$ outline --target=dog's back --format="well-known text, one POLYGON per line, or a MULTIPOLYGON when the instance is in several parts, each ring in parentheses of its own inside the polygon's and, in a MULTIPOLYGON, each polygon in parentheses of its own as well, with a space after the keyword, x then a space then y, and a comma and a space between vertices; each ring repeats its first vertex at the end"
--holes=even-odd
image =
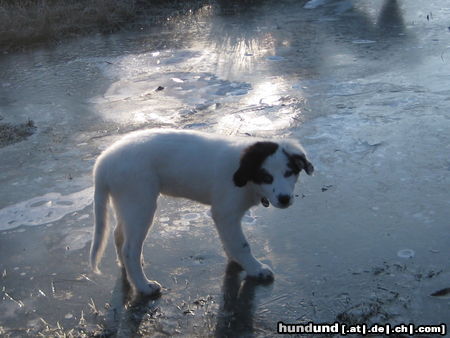
POLYGON ((114 195, 114 190, 123 191, 124 187, 134 184, 142 184, 142 182, 155 182, 158 186, 160 192, 166 195, 189 198, 207 204, 211 203, 211 192, 219 176, 221 181, 228 180, 230 185, 234 185, 231 178, 239 163, 240 151, 235 148, 242 148, 243 139, 236 138, 226 138, 211 134, 189 131, 165 130, 146 130, 130 134, 114 144, 101 155, 97 161, 94 171, 94 177, 104 180, 114 195))

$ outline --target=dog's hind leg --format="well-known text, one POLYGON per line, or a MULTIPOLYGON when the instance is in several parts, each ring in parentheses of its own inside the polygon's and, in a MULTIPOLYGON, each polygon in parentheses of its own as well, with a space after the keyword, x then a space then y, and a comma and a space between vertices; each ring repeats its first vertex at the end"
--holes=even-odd
MULTIPOLYGON (((117 258, 117 263, 119 267, 124 268, 124 265, 122 255, 122 250, 124 239, 122 222, 117 222, 114 232, 115 245, 117 258)), ((141 255, 141 265, 144 266, 144 257, 145 256, 141 255)))
POLYGON ((118 224, 122 224, 117 233, 119 244, 122 242, 121 249, 121 256, 123 265, 126 271, 127 277, 130 283, 137 292, 150 295, 159 293, 161 287, 159 283, 147 279, 141 265, 141 261, 143 245, 145 238, 152 223, 153 217, 156 210, 156 205, 158 194, 158 190, 152 189, 147 185, 139 187, 133 186, 133 188, 121 193, 115 201, 115 206, 120 219, 118 224))
MULTIPOLYGON (((123 226, 121 222, 118 222, 114 231, 115 247, 116 249, 117 263, 119 267, 124 268, 124 266, 122 254, 122 250, 124 239, 123 230, 123 226)), ((141 265, 144 266, 144 257, 142 253, 141 256, 141 265)))
POLYGON ((121 221, 118 221, 114 231, 115 247, 116 248, 117 260, 118 265, 123 268, 124 267, 122 255, 122 249, 124 240, 123 233, 123 226, 121 221))

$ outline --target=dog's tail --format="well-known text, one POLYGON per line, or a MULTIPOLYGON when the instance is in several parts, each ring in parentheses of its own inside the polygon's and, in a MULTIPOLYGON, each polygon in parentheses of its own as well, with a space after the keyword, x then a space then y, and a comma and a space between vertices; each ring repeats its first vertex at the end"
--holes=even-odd
POLYGON ((90 252, 90 261, 91 267, 95 273, 100 273, 98 266, 100 260, 104 253, 109 235, 109 229, 107 217, 107 207, 109 200, 109 190, 106 184, 102 180, 102 176, 94 174, 95 179, 94 206, 94 227, 92 244, 90 252))

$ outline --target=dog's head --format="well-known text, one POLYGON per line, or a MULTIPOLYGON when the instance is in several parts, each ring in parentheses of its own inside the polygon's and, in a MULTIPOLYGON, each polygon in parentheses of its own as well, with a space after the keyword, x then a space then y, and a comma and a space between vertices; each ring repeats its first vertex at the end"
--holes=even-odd
POLYGON ((300 173, 303 169, 308 175, 312 175, 314 168, 307 158, 304 150, 300 144, 294 140, 283 140, 277 143, 266 141, 257 142, 245 149, 242 154, 240 162, 240 166, 234 174, 233 179, 235 185, 239 187, 243 187, 249 182, 254 183, 258 193, 261 197, 262 204, 267 207, 269 203, 278 208, 286 208, 293 203, 293 192, 300 173))

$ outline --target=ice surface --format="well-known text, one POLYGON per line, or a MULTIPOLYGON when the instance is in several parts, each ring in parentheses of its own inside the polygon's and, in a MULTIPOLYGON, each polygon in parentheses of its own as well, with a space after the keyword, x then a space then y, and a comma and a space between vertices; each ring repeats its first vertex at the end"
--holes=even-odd
POLYGON ((314 9, 318 7, 322 6, 328 3, 330 1, 328 0, 309 0, 304 6, 305 9, 314 9))
POLYGON ((61 336, 79 330, 94 335, 152 336, 157 332, 169 335, 204 336, 237 336, 244 325, 249 335, 273 336, 277 322, 370 322, 432 324, 448 321, 448 271, 450 159, 448 5, 442 0, 424 2, 404 1, 313 1, 260 2, 229 15, 212 15, 213 9, 205 8, 202 15, 171 21, 155 30, 76 39, 49 49, 6 54, 1 58, 0 111, 2 121, 18 123, 29 117, 36 122, 37 132, 28 140, 0 149, 0 231, 0 297, 0 331, 61 336), (164 286, 162 299, 130 305, 130 292, 116 264, 112 240, 108 244, 102 264, 103 276, 92 275, 87 260, 91 235, 92 165, 101 151, 127 131, 151 127, 170 127, 203 130, 227 135, 292 136, 302 141, 316 169, 312 178, 301 173, 293 206, 285 210, 257 207, 243 217, 243 227, 254 255, 275 270, 275 283, 263 287, 242 281, 243 273, 226 266, 226 258, 207 207, 181 199, 159 198, 157 215, 144 246, 145 272, 164 286), (79 326, 82 317, 88 326, 79 326))
POLYGON ((398 251, 397 255, 401 258, 412 258, 416 255, 415 254, 414 250, 410 249, 402 249, 398 251))

